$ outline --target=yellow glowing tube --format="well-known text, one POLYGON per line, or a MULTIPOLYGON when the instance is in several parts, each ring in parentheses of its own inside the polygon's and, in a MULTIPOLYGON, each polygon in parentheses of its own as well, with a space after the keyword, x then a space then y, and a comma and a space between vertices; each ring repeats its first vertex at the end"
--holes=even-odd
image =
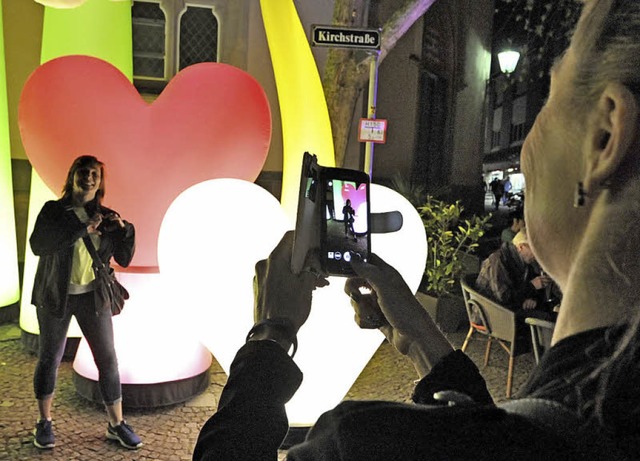
MULTIPOLYGON (((114 2, 106 0, 89 0, 80 7, 69 9, 45 8, 42 40, 41 63, 66 55, 82 54, 96 57, 109 62, 119 68, 131 81, 133 72, 132 65, 131 6, 129 2, 114 2)), ((34 308, 30 303, 33 280, 37 264, 37 260, 27 243, 25 254, 24 282, 20 316, 20 327, 30 333, 38 334, 39 330, 34 308)), ((27 235, 31 234, 38 213, 45 201, 57 198, 59 191, 50 191, 34 169, 32 173, 27 235)), ((82 334, 74 320, 67 336, 78 337, 82 334)))
POLYGON ((89 0, 81 6, 71 9, 45 8, 42 45, 41 63, 61 56, 79 54, 97 57, 113 64, 130 79, 132 78, 132 61, 131 6, 129 2, 115 2, 104 0, 89 0))
POLYGON ((294 220, 297 207, 297 196, 303 153, 308 151, 317 155, 319 164, 326 166, 334 166, 335 162, 330 121, 320 77, 304 31, 292 0, 261 0, 261 9, 274 71, 280 107, 283 135, 283 169, 282 204, 287 214, 294 220))
POLYGON ((11 167, 11 154, 9 138, 9 130, 4 50, 2 12, 0 7, 0 224, 0 308, 17 302, 19 298, 19 288, 18 263, 12 182, 11 167))

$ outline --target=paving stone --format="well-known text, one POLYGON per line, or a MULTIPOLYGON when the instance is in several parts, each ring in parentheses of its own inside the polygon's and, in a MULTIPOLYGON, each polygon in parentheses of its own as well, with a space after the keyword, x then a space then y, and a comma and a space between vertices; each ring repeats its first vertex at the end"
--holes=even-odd
MULTIPOLYGON (((0 379, 0 460, 23 461, 39 459, 67 461, 71 460, 94 461, 164 461, 189 460, 200 428, 213 412, 227 377, 215 361, 211 370, 212 382, 201 397, 185 403, 154 409, 137 409, 126 412, 126 418, 145 442, 145 446, 137 451, 126 450, 105 438, 106 417, 102 406, 87 401, 76 394, 72 381, 72 362, 63 362, 60 368, 54 404, 54 428, 56 436, 56 448, 44 454, 33 446, 31 433, 37 416, 37 407, 33 394, 32 379, 37 358, 25 351, 11 329, 11 339, 4 337, 0 331, 0 379), (197 403, 202 400, 208 403, 205 407, 197 403)), ((385 341, 345 397, 349 399, 382 399, 408 402, 417 376, 412 364, 385 341)), ((481 370, 496 401, 505 400, 507 357, 500 347, 495 347, 489 367, 482 367, 485 342, 473 341, 466 352, 481 370)), ((513 389, 515 393, 524 382, 534 364, 532 353, 516 357, 513 389)), ((457 348, 462 344, 464 333, 449 333, 449 339, 457 348)), ((284 460, 286 453, 281 451, 277 459, 284 460)))

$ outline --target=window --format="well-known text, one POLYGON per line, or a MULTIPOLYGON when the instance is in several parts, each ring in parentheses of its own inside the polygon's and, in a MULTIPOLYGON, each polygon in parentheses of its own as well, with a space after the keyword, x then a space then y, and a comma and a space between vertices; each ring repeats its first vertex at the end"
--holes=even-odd
POLYGON ((521 124, 511 125, 510 130, 510 143, 515 143, 524 140, 525 136, 525 127, 524 123, 519 123, 521 124))
POLYGON ((133 2, 132 12, 133 54, 133 60, 134 76, 138 76, 144 78, 154 78, 165 79, 165 60, 166 56, 165 49, 166 40, 165 38, 166 22, 164 13, 160 8, 159 4, 155 3, 140 2, 133 2))
POLYGON ((526 110, 527 110, 527 98, 525 94, 513 100, 510 132, 510 143, 517 143, 523 140, 525 136, 526 110))
POLYGON ((180 21, 179 60, 179 68, 180 70, 192 64, 203 62, 213 62, 217 61, 217 48, 218 26, 217 20, 210 8, 196 7, 187 7, 186 12, 181 16, 180 21))
POLYGON ((503 109, 502 107, 498 107, 494 109, 493 116, 491 134, 491 148, 492 150, 496 149, 500 147, 500 142, 502 127, 503 109))
POLYGON ((197 0, 186 5, 182 0, 135 0, 132 5, 133 61, 134 83, 140 92, 158 94, 176 73, 187 66, 201 62, 217 62, 219 29, 217 16, 212 5, 213 0, 197 0))

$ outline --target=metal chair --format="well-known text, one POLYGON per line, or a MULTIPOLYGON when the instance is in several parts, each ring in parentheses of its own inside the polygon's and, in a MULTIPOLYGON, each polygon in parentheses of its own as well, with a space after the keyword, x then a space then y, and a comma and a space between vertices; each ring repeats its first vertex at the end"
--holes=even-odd
POLYGON ((466 309, 470 324, 469 330, 461 349, 465 351, 471 338, 476 334, 486 337, 487 342, 484 363, 485 368, 489 360, 492 344, 495 340, 509 355, 506 391, 506 397, 511 398, 513 372, 517 336, 516 319, 516 313, 475 290, 475 282, 478 274, 467 274, 462 276, 460 281, 466 309))
POLYGON ((552 336, 555 326, 555 322, 532 317, 528 317, 524 320, 530 327, 533 349, 536 364, 540 362, 541 357, 551 345, 552 336))

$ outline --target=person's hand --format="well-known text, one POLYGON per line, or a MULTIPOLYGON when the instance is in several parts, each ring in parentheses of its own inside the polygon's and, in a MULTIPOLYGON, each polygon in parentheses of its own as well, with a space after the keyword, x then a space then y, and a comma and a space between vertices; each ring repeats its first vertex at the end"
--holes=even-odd
POLYGON ((542 289, 546 287, 552 283, 552 280, 549 276, 545 275, 540 275, 531 280, 532 285, 538 290, 542 289))
POLYGON ((384 316, 385 321, 380 329, 389 341, 398 351, 411 359, 420 377, 428 373, 432 366, 453 350, 452 346, 440 331, 426 311, 418 301, 398 271, 375 254, 371 254, 368 263, 353 257, 351 264, 358 277, 346 279, 345 292, 350 295, 356 312, 368 306, 359 305, 364 299, 367 303, 377 301, 377 305, 384 316), (373 288, 375 294, 363 296, 361 288, 373 288))
MULTIPOLYGON (((263 320, 277 318, 289 320, 296 333, 305 322, 310 312, 312 297, 312 292, 315 288, 325 286, 329 283, 324 277, 310 271, 304 270, 298 274, 294 274, 291 269, 291 259, 294 237, 294 231, 288 231, 283 237, 267 259, 259 261, 255 266, 254 287, 254 319, 256 323, 263 320)), ((309 267, 313 270, 320 267, 317 255, 313 254, 308 257, 305 267, 309 267)))
POLYGON ((522 305, 522 308, 525 310, 531 310, 536 308, 537 307, 537 303, 536 300, 532 299, 525 299, 522 305))
POLYGON ((87 221, 87 232, 90 234, 94 234, 101 235, 101 232, 97 228, 101 225, 103 218, 102 214, 96 213, 87 221))
POLYGON ((120 216, 116 213, 110 213, 108 214, 103 216, 103 221, 106 225, 108 229, 114 229, 118 227, 120 228, 124 228, 125 226, 124 222, 120 216))
POLYGON ((373 288, 365 278, 361 277, 351 277, 346 280, 344 291, 351 297, 351 304, 354 309, 354 319, 360 328, 378 328, 385 336, 390 343, 401 353, 406 355, 413 340, 407 334, 403 334, 401 330, 391 325, 387 319, 380 305, 377 291, 373 288))
POLYGON ((351 262, 352 267, 360 279, 348 279, 345 285, 345 290, 352 298, 358 299, 360 286, 369 287, 373 289, 382 312, 390 325, 403 331, 411 331, 415 322, 416 314, 424 310, 398 271, 375 254, 371 254, 369 262, 365 262, 358 258, 354 257, 351 262), (369 283, 362 285, 361 279, 365 279, 369 283))
POLYGON ((364 278, 356 277, 347 278, 345 285, 345 292, 350 296, 352 306, 355 312, 354 319, 360 328, 367 329, 377 329, 389 324, 388 323, 378 303, 377 294, 364 278))

